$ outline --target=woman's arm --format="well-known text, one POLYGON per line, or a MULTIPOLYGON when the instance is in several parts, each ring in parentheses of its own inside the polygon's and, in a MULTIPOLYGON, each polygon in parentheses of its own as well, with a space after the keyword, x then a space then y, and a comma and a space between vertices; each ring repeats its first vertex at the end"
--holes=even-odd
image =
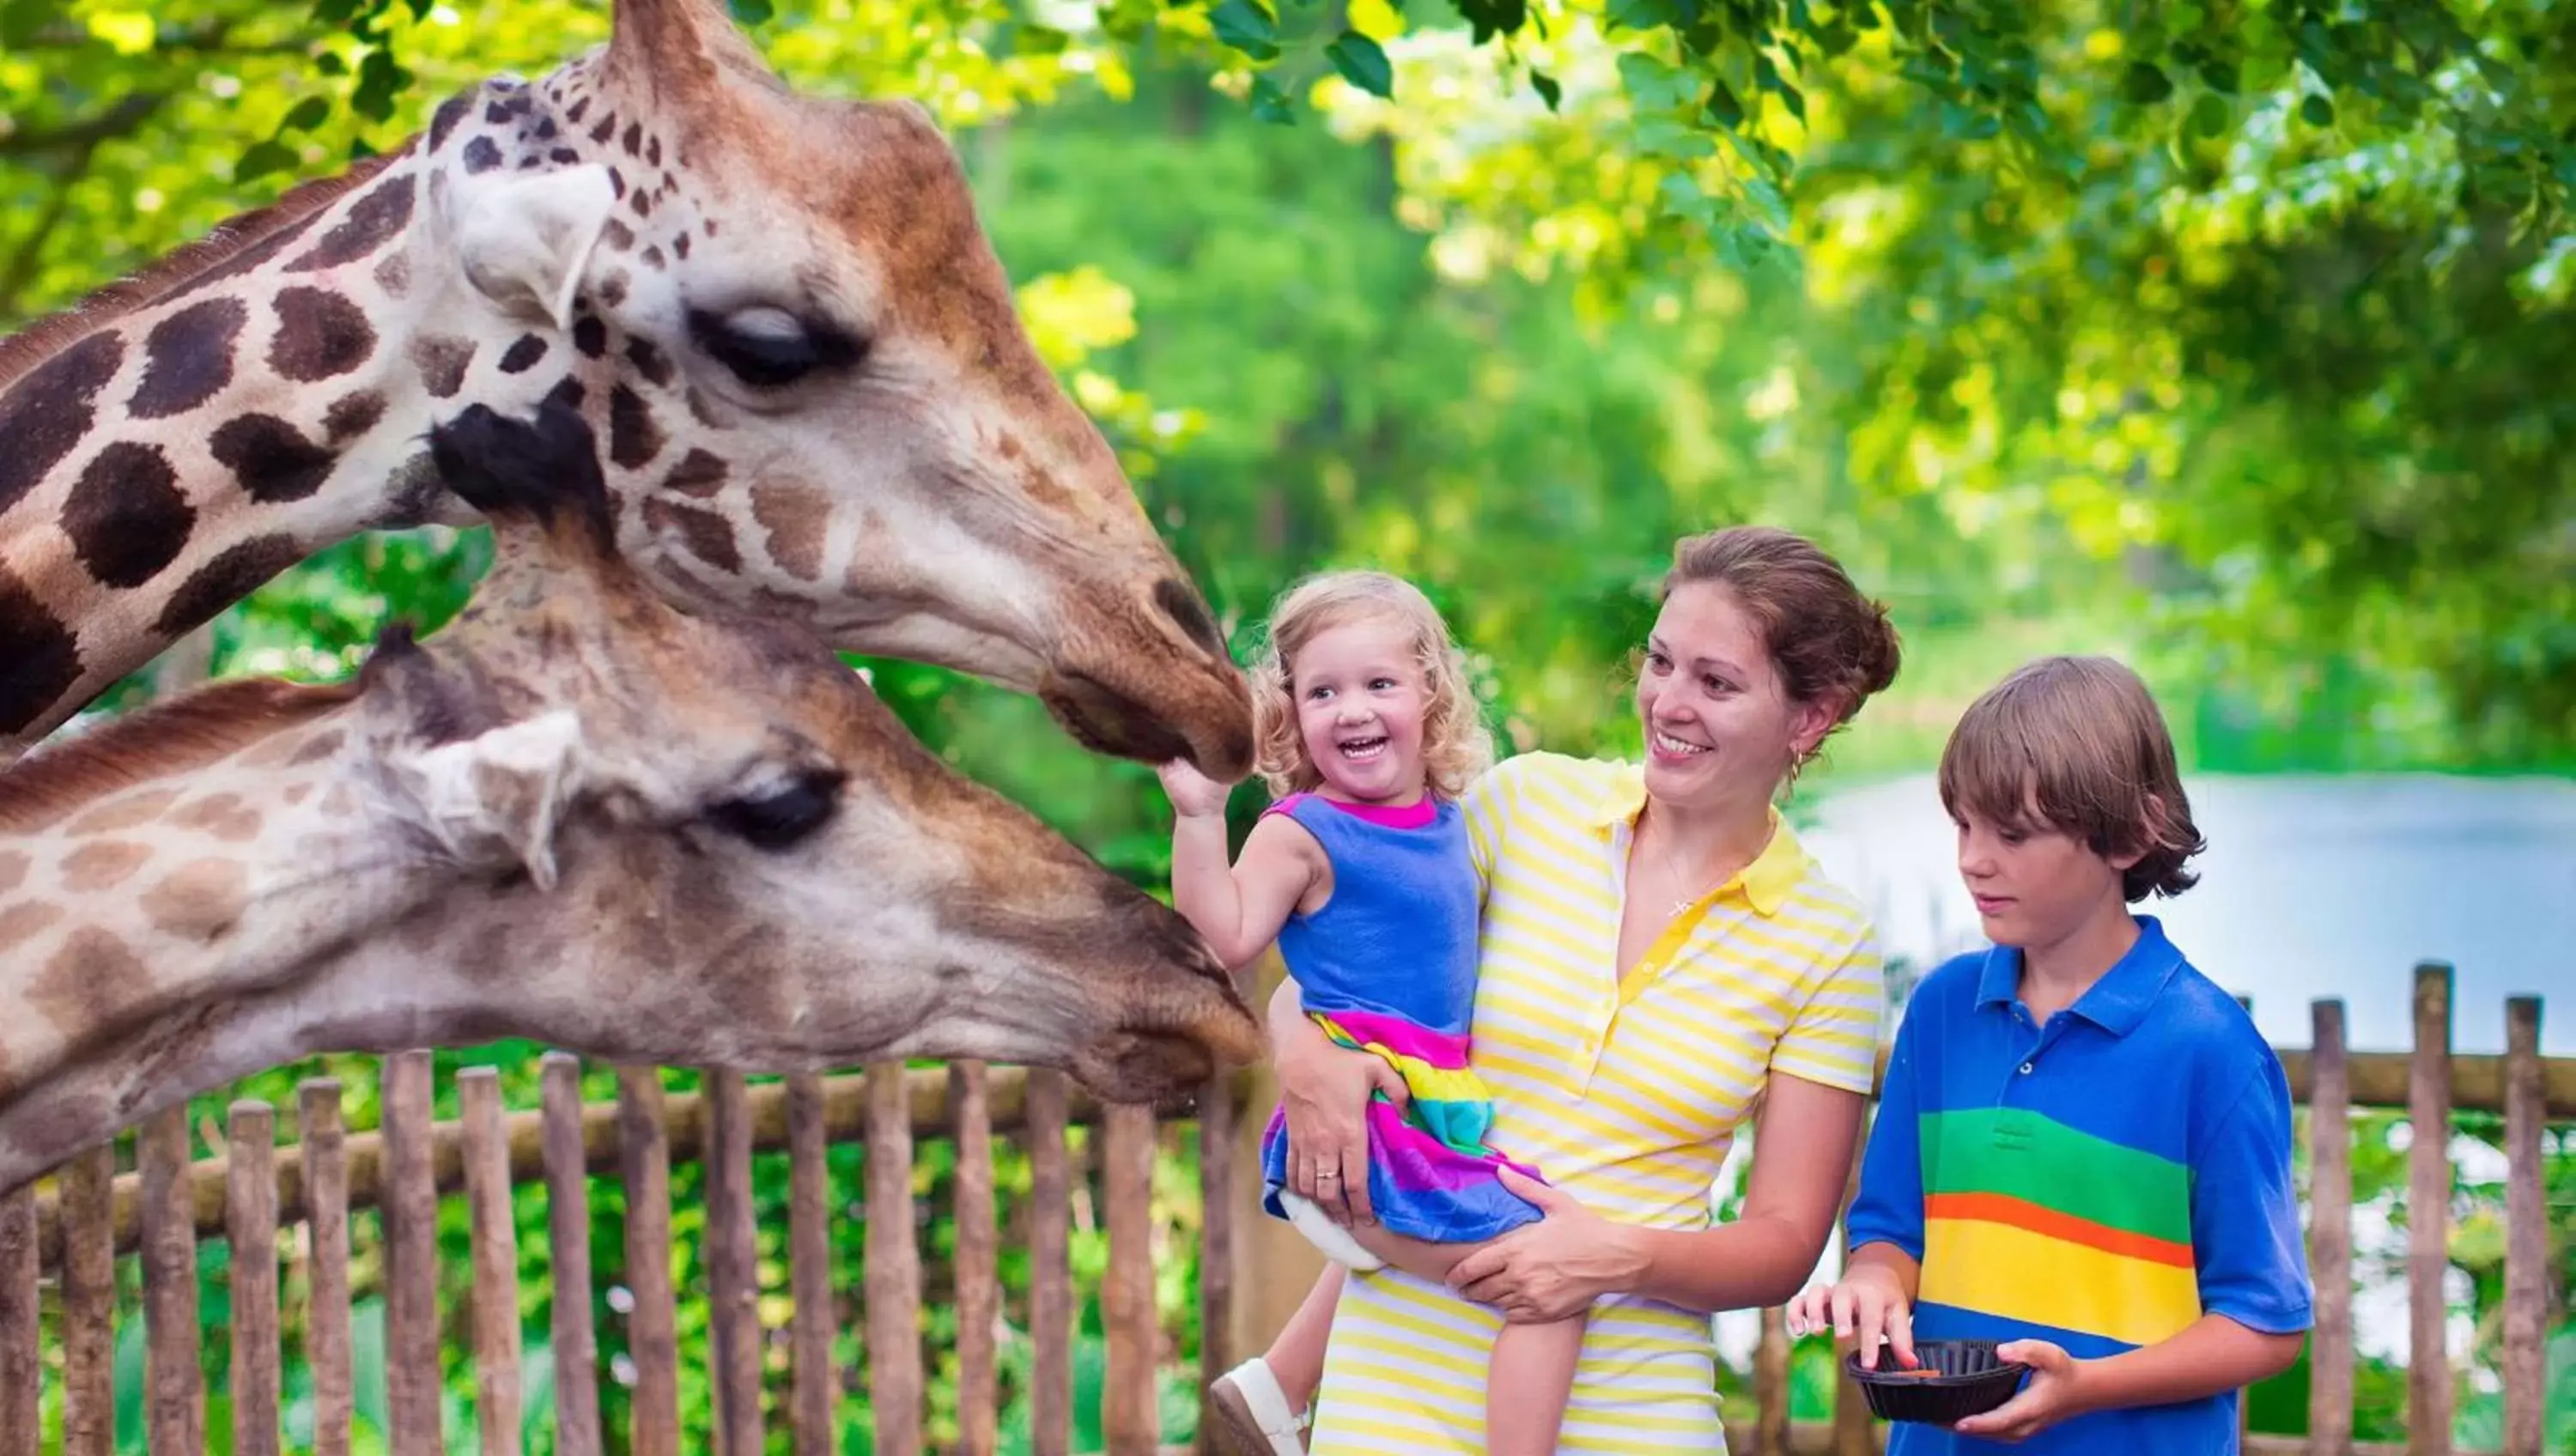
POLYGON ((1833 1225, 1852 1165, 1865 1105, 1863 1095, 1776 1073, 1765 1089, 1744 1205, 1736 1220, 1701 1231, 1625 1230, 1639 1264, 1628 1291, 1703 1312, 1781 1304, 1794 1295, 1816 1267, 1833 1225))
POLYGON ((1505 1184, 1540 1206, 1546 1217, 1499 1237, 1459 1262, 1449 1275, 1451 1286, 1470 1299, 1496 1306, 1515 1322, 1544 1322, 1567 1317, 1603 1294, 1630 1292, 1704 1313, 1785 1303, 1817 1265, 1846 1183, 1863 1110, 1862 1095, 1775 1073, 1765 1094, 1745 1204, 1737 1220, 1700 1231, 1655 1230, 1607 1220, 1560 1191, 1503 1173, 1505 1184))
POLYGON ((1274 1063, 1282 1087, 1281 1110, 1287 1131, 1287 1190, 1315 1203, 1333 1220, 1346 1225, 1375 1223, 1368 1188, 1367 1109, 1375 1093, 1382 1092, 1400 1106, 1410 1092, 1399 1073, 1379 1056, 1338 1046, 1305 1014, 1296 981, 1284 978, 1267 1008, 1274 1063))

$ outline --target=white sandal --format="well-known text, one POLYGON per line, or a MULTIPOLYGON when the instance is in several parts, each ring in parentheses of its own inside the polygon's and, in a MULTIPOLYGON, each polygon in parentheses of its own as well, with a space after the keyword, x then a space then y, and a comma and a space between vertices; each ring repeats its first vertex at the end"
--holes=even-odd
POLYGON ((1228 1456, 1307 1456, 1299 1413, 1291 1409, 1285 1394, 1264 1360, 1257 1355, 1219 1377, 1211 1386, 1212 1406, 1222 1419, 1220 1430, 1228 1456))

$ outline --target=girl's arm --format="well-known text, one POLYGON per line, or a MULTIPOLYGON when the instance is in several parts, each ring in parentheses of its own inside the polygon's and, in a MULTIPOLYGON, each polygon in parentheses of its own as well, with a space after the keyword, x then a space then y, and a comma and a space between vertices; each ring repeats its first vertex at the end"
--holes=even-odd
POLYGON ((1172 879, 1174 905, 1229 969, 1240 969, 1268 947, 1300 900, 1316 885, 1326 863, 1311 836, 1284 815, 1264 816, 1248 836, 1240 860, 1228 867, 1224 789, 1182 763, 1163 767, 1162 778, 1175 807, 1172 879))

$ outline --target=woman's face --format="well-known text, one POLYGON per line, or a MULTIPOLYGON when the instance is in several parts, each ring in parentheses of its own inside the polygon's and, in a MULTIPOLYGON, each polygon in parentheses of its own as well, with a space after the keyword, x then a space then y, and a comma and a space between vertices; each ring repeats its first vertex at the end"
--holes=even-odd
POLYGON ((1789 697, 1755 625, 1725 587, 1689 583, 1670 593, 1650 634, 1635 693, 1646 739, 1645 784, 1654 799, 1690 809, 1769 803, 1793 762, 1812 750, 1832 724, 1831 713, 1821 704, 1800 704, 1789 697))

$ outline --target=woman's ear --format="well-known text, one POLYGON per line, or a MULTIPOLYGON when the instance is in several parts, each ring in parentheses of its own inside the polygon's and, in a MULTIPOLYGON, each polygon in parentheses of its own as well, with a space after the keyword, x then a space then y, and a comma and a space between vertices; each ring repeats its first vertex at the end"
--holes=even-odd
POLYGON ((1791 744, 1794 759, 1802 763, 1813 755, 1842 717, 1840 704, 1828 697, 1794 703, 1791 724, 1791 744))

